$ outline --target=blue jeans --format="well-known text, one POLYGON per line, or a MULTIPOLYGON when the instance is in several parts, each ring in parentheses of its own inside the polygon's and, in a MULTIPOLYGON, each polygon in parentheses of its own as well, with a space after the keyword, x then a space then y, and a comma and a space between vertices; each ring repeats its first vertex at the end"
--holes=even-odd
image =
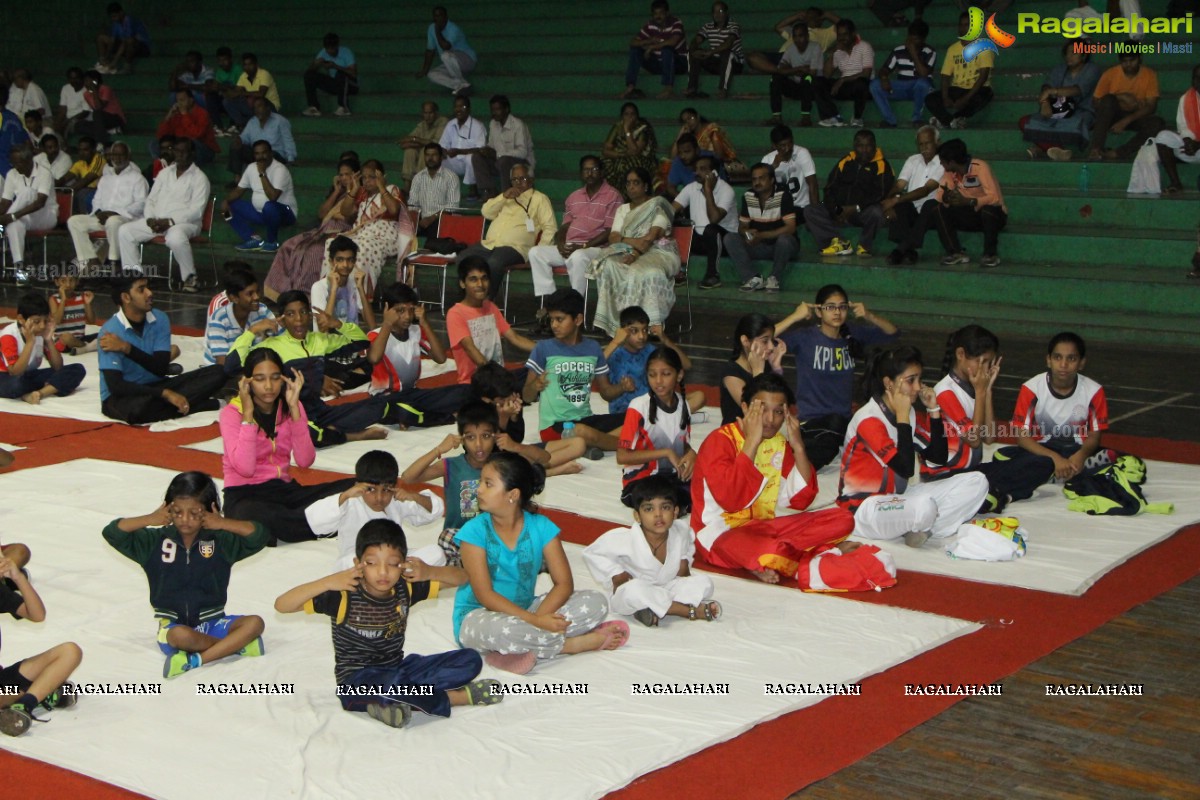
POLYGON ((932 81, 928 78, 905 79, 901 78, 890 78, 891 92, 884 92, 879 79, 871 79, 870 84, 870 91, 875 103, 881 112, 884 122, 893 125, 897 124, 897 119, 890 106, 890 100, 911 100, 913 104, 912 122, 923 121, 925 98, 933 89, 932 81))
POLYGON ((447 691, 463 687, 477 677, 482 668, 482 658, 477 650, 461 649, 430 656, 408 654, 399 665, 387 667, 365 667, 354 672, 342 686, 349 687, 382 687, 385 692, 390 688, 394 692, 379 694, 342 694, 339 698, 345 711, 365 711, 370 702, 384 704, 403 702, 427 714, 449 718, 451 706, 447 691), (405 694, 402 690, 431 686, 432 694, 405 694))
POLYGON ((682 63, 677 63, 677 54, 673 48, 667 48, 647 54, 641 47, 630 47, 625 81, 627 86, 636 86, 639 73, 642 68, 653 74, 661 74, 663 86, 673 86, 676 72, 680 70, 687 72, 686 58, 682 63))
POLYGON ((79 385, 85 376, 85 367, 78 363, 65 364, 57 371, 49 367, 26 371, 20 375, 0 374, 0 398, 15 399, 48 386, 53 386, 59 395, 70 395, 79 385))
POLYGON ((250 239, 253 234, 252 225, 265 225, 266 230, 264 242, 278 243, 279 228, 294 225, 296 219, 291 207, 272 201, 267 201, 261 211, 255 210, 250 200, 240 199, 229 204, 232 217, 228 222, 243 241, 250 239))

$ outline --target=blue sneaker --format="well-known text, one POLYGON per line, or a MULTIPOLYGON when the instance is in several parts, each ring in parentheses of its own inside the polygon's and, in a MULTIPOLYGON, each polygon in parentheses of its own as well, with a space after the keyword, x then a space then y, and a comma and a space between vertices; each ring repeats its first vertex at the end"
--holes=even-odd
POLYGON ((235 246, 235 250, 240 251, 255 251, 263 247, 263 241, 259 238, 253 237, 235 246))
POLYGON ((272 253, 277 252, 280 246, 278 242, 262 242, 260 247, 258 248, 261 252, 268 253, 272 253))

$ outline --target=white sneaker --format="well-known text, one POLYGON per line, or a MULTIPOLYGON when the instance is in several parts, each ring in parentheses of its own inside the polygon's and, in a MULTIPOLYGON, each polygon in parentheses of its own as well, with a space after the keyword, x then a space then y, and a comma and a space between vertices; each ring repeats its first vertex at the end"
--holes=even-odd
POLYGON ((765 286, 765 290, 768 292, 780 292, 780 284, 778 279, 774 276, 770 276, 766 279, 765 286))
POLYGON ((335 116, 344 117, 352 116, 352 112, 348 108, 343 106, 339 106, 334 113, 335 116))
POLYGON ((967 119, 964 117, 955 117, 950 124, 950 128, 958 130, 965 129, 967 126, 967 119))
POLYGON ((819 126, 824 127, 843 127, 847 124, 839 117, 830 117, 832 118, 821 119, 818 123, 819 126))
POLYGON ((314 106, 310 106, 302 112, 303 115, 309 117, 318 117, 322 115, 322 112, 318 108, 314 106))
POLYGON ((764 288, 764 283, 762 278, 758 276, 754 276, 741 285, 740 291, 747 292, 751 292, 761 290, 764 288))
POLYGON ((186 293, 196 293, 198 290, 196 275, 191 275, 182 284, 181 290, 186 293))
POLYGON ((231 135, 225 130, 219 127, 214 126, 214 138, 226 138, 231 135))
POLYGON ((240 135, 240 128, 235 124, 230 124, 225 130, 226 133, 231 136, 240 135))
POLYGON ((932 115, 929 120, 929 124, 935 128, 939 130, 943 129, 943 125, 938 117, 932 115))
POLYGON ((849 126, 861 128, 864 124, 863 118, 852 118, 849 123, 849 126))

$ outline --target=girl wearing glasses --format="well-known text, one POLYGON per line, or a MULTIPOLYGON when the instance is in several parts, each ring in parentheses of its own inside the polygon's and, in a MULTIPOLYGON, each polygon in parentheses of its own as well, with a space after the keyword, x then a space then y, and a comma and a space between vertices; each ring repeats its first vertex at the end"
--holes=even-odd
POLYGON ((796 389, 797 415, 803 424, 802 433, 809 460, 817 470, 835 460, 852 414, 853 387, 856 362, 864 357, 866 346, 887 344, 897 340, 899 329, 888 320, 869 311, 863 303, 849 303, 847 293, 840 285, 830 284, 818 289, 814 304, 800 303, 792 314, 780 321, 775 332, 795 357, 797 377, 796 389), (852 314, 856 321, 848 322, 852 314))
POLYGON ((289 472, 292 459, 300 467, 310 467, 315 459, 315 449, 308 429, 309 421, 299 397, 305 381, 300 370, 290 370, 292 378, 285 375, 282 358, 269 348, 255 348, 246 356, 238 394, 220 413, 219 420, 223 443, 222 457, 226 513, 233 518, 259 521, 269 529, 272 539, 290 542, 309 540, 317 538, 305 517, 305 508, 319 499, 342 492, 355 484, 354 478, 307 486, 295 482, 289 472))

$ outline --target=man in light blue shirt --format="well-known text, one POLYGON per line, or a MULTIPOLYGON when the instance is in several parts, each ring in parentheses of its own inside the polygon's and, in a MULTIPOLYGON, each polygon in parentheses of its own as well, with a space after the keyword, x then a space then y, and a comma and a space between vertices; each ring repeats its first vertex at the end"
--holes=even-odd
POLYGON ((358 93, 357 67, 353 52, 348 48, 340 46, 340 39, 336 33, 327 33, 323 40, 323 46, 304 75, 304 81, 308 107, 303 113, 306 116, 321 116, 317 96, 318 89, 337 96, 339 106, 334 113, 338 116, 349 116, 351 112, 348 106, 348 96, 358 93))
POLYGON ((296 160, 297 152, 290 122, 280 114, 272 110, 270 103, 263 98, 255 98, 252 107, 255 115, 247 122, 240 135, 240 145, 231 146, 228 168, 230 172, 240 175, 246 165, 253 161, 253 143, 260 140, 269 141, 276 160, 289 164, 296 160))
POLYGON ((433 9, 433 23, 429 25, 427 32, 427 47, 422 67, 416 77, 427 77, 433 82, 451 89, 453 95, 467 94, 471 87, 465 76, 474 69, 477 59, 476 53, 469 45, 462 29, 449 20, 446 9, 440 6, 433 9), (430 69, 435 53, 441 59, 441 66, 430 69))

